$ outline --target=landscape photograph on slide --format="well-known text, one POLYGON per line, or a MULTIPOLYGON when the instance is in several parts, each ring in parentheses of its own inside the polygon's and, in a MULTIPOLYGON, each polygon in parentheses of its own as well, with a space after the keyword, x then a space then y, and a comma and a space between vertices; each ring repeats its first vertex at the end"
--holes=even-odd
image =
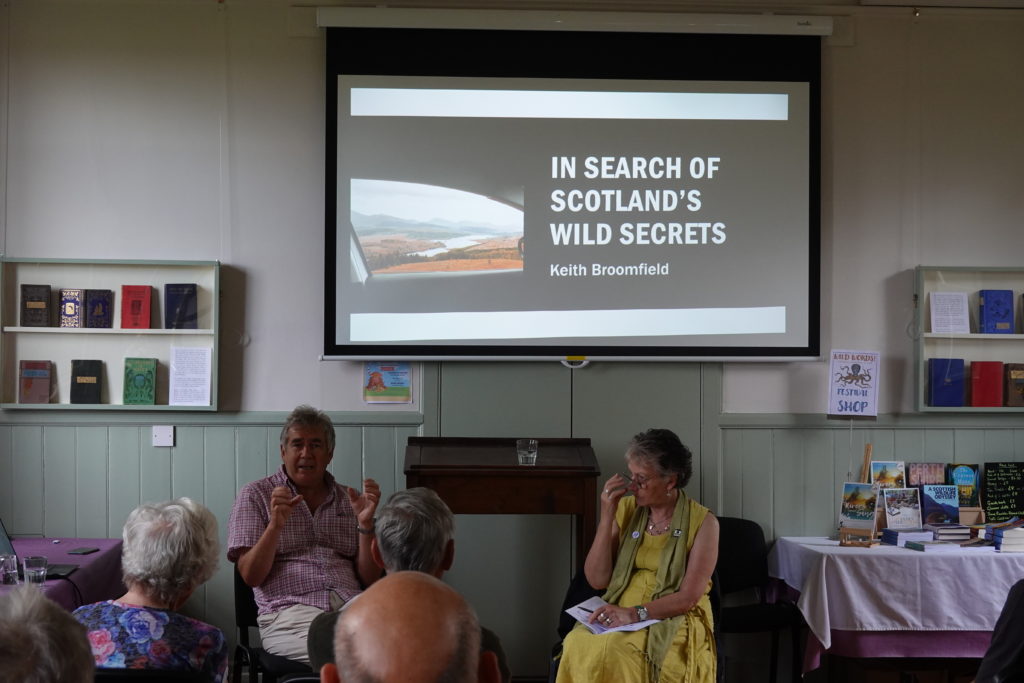
POLYGON ((435 273, 521 271, 523 267, 523 209, 505 201, 453 188, 425 184, 373 179, 351 179, 351 222, 368 270, 375 275, 407 273, 435 273))

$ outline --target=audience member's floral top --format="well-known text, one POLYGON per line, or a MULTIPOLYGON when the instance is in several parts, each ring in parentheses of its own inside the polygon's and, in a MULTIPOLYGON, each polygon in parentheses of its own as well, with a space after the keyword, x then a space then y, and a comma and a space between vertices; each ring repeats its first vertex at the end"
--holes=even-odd
POLYGON ((135 606, 112 601, 106 601, 79 607, 73 614, 86 628, 97 668, 157 669, 200 672, 208 675, 212 683, 223 683, 227 679, 228 661, 227 643, 221 630, 213 626, 170 610, 135 606))

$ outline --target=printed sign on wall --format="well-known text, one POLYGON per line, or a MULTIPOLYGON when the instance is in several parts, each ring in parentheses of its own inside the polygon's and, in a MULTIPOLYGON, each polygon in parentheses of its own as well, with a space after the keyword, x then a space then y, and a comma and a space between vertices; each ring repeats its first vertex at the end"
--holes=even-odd
POLYGON ((879 353, 872 351, 832 350, 830 355, 829 395, 828 416, 847 416, 854 417, 877 416, 877 390, 879 378, 879 353))

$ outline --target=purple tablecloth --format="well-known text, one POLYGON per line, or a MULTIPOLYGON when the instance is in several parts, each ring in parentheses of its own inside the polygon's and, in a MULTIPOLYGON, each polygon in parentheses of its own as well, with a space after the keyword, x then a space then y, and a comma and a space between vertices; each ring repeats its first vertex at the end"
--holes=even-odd
MULTIPOLYGON (((71 611, 81 605, 118 597, 126 593, 121 578, 121 551, 122 541, 118 539, 40 538, 13 539, 13 544, 19 558, 32 555, 43 555, 53 564, 76 564, 79 568, 66 578, 46 580, 44 591, 49 598, 71 611), (100 548, 98 552, 85 555, 69 555, 67 551, 84 546, 100 548)), ((7 586, 0 586, 0 594, 11 589, 7 586)))

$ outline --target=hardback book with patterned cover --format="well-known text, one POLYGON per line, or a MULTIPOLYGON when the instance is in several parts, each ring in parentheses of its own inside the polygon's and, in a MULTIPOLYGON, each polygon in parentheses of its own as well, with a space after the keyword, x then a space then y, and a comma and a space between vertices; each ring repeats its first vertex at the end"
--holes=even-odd
POLYGON ((50 402, 51 384, 51 362, 47 360, 19 360, 19 389, 18 402, 28 404, 42 404, 50 402))
POLYGON ((50 309, 51 287, 47 285, 22 284, 20 288, 21 292, 20 326, 29 327, 50 326, 50 309))
POLYGON ((1004 373, 1002 361, 972 361, 970 365, 971 381, 971 394, 970 405, 976 407, 1003 407, 1003 377, 1004 373))
POLYGON ((1014 296, 1012 290, 992 289, 979 290, 979 333, 992 333, 1011 334, 1015 332, 1014 315, 1014 296))
POLYGON ((151 311, 152 289, 151 285, 123 285, 121 296, 121 329, 149 329, 151 325, 151 311))
POLYGON ((886 528, 895 529, 920 529, 922 524, 920 501, 918 488, 882 488, 881 492, 885 509, 886 528))
POLYGON ((113 291, 106 289, 86 289, 84 297, 84 309, 85 327, 92 328, 111 328, 113 320, 113 291))
POLYGON ((70 404, 96 404, 101 403, 102 373, 103 360, 83 359, 72 359, 72 367, 70 397, 70 404))
POLYGON ((971 507, 980 507, 980 479, 979 466, 975 464, 948 464, 947 469, 947 483, 958 486, 960 508, 971 507))
POLYGON ((1008 363, 1004 364, 1005 381, 1004 394, 1006 406, 1024 406, 1024 363, 1008 363))
POLYGON ((198 287, 196 283, 167 283, 164 289, 164 316, 166 329, 196 329, 198 321, 197 293, 198 287))
POLYGON ((83 306, 84 300, 84 289, 62 288, 60 291, 60 327, 84 327, 84 322, 83 306))
POLYGON ((155 405, 156 387, 158 362, 156 358, 125 358, 123 393, 123 405, 155 405))
POLYGON ((921 507, 922 521, 926 524, 959 523, 959 491, 955 485, 941 484, 923 484, 922 489, 921 507))

